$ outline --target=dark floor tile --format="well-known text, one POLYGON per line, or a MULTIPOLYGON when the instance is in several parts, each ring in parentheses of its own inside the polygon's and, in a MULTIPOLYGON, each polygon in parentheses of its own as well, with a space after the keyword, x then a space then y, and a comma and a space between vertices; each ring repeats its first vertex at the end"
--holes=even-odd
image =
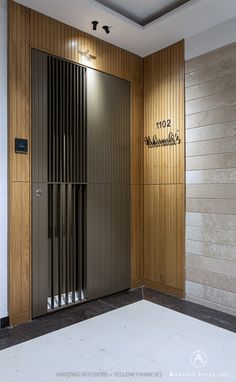
POLYGON ((174 310, 205 322, 236 333, 236 317, 210 308, 204 307, 200 305, 192 303, 187 303, 187 301, 185 307, 181 306, 175 307, 174 310))
POLYGON ((117 293, 113 295, 102 298, 100 300, 111 306, 115 308, 119 308, 128 305, 139 301, 143 299, 143 295, 142 288, 136 288, 138 289, 134 289, 117 293))
POLYGON ((93 301, 80 304, 33 320, 33 321, 11 328, 5 328, 0 331, 0 350, 9 347, 65 327, 113 310, 144 299, 203 321, 231 331, 236 333, 236 317, 196 304, 171 296, 144 287, 122 292, 93 301))
POLYGON ((144 299, 172 309, 179 305, 183 304, 184 301, 178 298, 168 295, 162 293, 157 291, 152 290, 148 288, 144 287, 143 289, 144 299))
POLYGON ((154 291, 148 288, 143 288, 144 298, 149 301, 171 309, 208 323, 236 333, 236 317, 207 307, 177 298, 172 296, 166 295, 160 292, 154 291))
POLYGON ((0 350, 29 340, 51 332, 57 330, 61 329, 65 327, 85 320, 99 315, 110 311, 114 309, 113 307, 106 304, 101 301, 91 301, 79 305, 38 318, 30 322, 10 328, 5 328, 0 331, 0 350))

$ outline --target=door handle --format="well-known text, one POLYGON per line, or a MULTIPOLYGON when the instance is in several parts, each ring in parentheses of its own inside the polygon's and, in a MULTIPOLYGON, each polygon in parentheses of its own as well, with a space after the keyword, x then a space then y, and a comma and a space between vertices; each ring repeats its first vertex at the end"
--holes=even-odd
POLYGON ((37 189, 36 192, 36 196, 39 197, 42 195, 42 190, 41 189, 37 189))

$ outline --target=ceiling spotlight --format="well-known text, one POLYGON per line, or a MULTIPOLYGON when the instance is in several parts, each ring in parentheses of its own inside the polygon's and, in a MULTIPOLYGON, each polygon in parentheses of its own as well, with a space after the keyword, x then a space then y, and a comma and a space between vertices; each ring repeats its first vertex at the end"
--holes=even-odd
POLYGON ((105 30, 106 34, 109 34, 110 32, 109 26, 105 25, 101 28, 103 28, 105 30))
POLYGON ((94 30, 96 31, 97 29, 98 21, 92 21, 93 29, 94 30))

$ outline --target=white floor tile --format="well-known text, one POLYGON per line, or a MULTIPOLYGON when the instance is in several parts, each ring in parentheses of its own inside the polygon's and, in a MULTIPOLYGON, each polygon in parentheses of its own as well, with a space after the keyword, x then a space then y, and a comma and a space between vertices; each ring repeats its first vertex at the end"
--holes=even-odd
POLYGON ((7 349, 0 352, 0 382, 59 382, 68 381, 95 382, 105 381, 109 382, 152 381, 215 381, 236 382, 236 359, 235 352, 236 338, 235 334, 149 302, 143 300, 138 302, 68 327, 7 349), (191 355, 198 350, 203 351, 207 358, 206 366, 200 368, 194 367, 191 363, 191 355), (222 371, 230 375, 221 378, 222 371), (207 376, 198 375, 207 372, 207 376), (64 373, 62 377, 56 374, 64 373), (106 373, 102 375, 98 373, 106 373))

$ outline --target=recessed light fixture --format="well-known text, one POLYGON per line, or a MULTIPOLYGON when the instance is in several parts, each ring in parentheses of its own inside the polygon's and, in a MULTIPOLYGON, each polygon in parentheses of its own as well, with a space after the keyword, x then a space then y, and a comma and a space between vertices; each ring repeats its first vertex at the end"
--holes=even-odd
POLYGON ((110 27, 106 25, 105 24, 102 28, 105 30, 106 34, 109 34, 110 32, 110 27))

